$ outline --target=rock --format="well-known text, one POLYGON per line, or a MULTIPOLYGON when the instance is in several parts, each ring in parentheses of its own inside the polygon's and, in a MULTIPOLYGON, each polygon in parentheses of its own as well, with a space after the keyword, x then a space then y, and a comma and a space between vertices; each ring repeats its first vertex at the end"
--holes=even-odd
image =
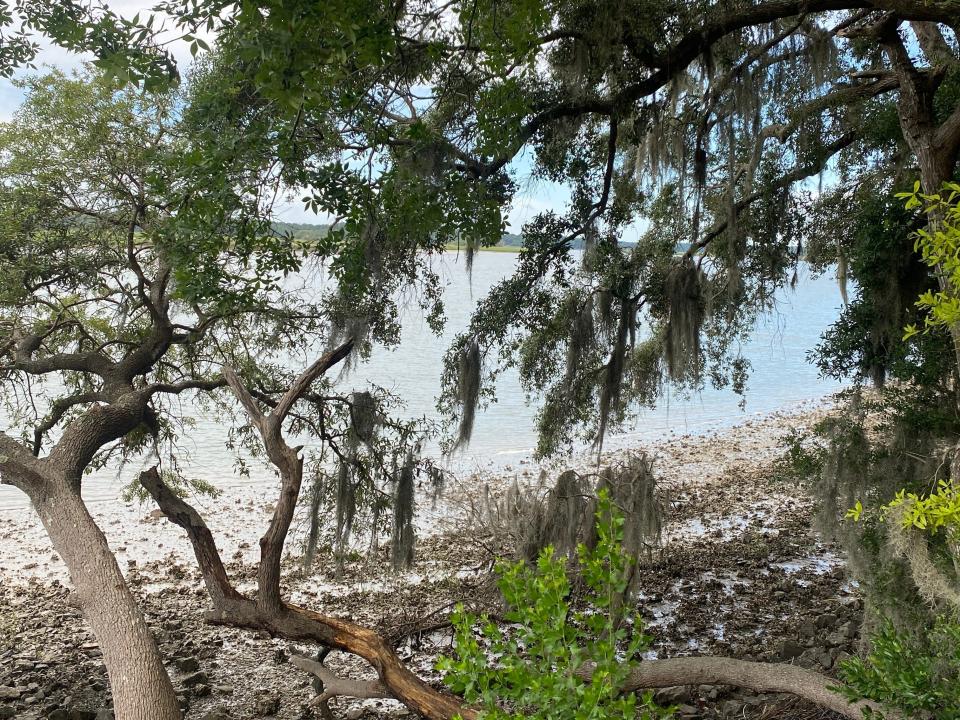
POLYGON ((254 711, 258 716, 270 716, 278 712, 280 705, 279 697, 275 696, 265 696, 260 698, 255 702, 254 711))
POLYGON ((816 626, 812 621, 808 619, 803 622, 800 626, 798 630, 800 636, 806 638, 810 638, 816 635, 816 626))
POLYGON ((115 716, 113 710, 105 708, 99 711, 96 716, 96 720, 115 720, 115 716))
POLYGON ((6 706, 0 706, 0 720, 7 720, 16 716, 16 712, 13 708, 6 706))
POLYGON ((825 629, 835 627, 839 621, 837 615, 830 613, 826 613, 819 616, 816 620, 816 628, 825 629))
POLYGON ((848 641, 847 636, 843 633, 838 631, 829 634, 826 639, 826 645, 830 647, 837 647, 846 645, 848 641))
POLYGON ((829 652, 823 651, 818 654, 817 659, 818 663, 825 669, 828 670, 832 667, 833 663, 833 659, 829 652))
POLYGON ((738 718, 742 717, 742 713, 743 703, 737 700, 726 700, 719 705, 719 709, 722 716, 728 718, 738 718))
POLYGON ((677 716, 683 718, 695 718, 699 717, 699 711, 693 706, 686 704, 682 704, 677 709, 677 716))
POLYGON ((659 689, 654 693, 654 698, 656 703, 662 705, 677 705, 689 701, 691 696, 688 686, 673 686, 659 689))
POLYGON ((231 720, 231 717, 227 711, 221 710, 215 710, 210 712, 203 716, 202 720, 231 720))
POLYGON ((186 687, 192 687, 203 684, 209 684, 209 679, 206 673, 202 671, 198 671, 184 677, 181 683, 186 687))
POLYGON ((857 637, 860 629, 859 624, 853 621, 849 621, 840 626, 839 630, 847 639, 853 639, 857 637))
POLYGON ((200 669, 200 663, 195 657, 184 657, 175 660, 174 663, 179 670, 183 672, 194 672, 200 669))
POLYGON ((0 687, 0 700, 10 701, 11 700, 17 700, 23 695, 23 689, 15 687, 0 687))
POLYGON ((785 661, 788 661, 800 657, 806 652, 804 648, 795 641, 787 639, 783 643, 780 652, 780 658, 785 661))
POLYGON ((345 720, 358 720, 365 715, 365 711, 363 707, 352 707, 347 710, 344 714, 345 720))
POLYGON ((803 652, 800 656, 796 658, 796 664, 807 669, 812 669, 817 663, 817 659, 819 655, 818 649, 810 648, 803 651, 803 652))
POLYGON ((213 690, 219 694, 228 695, 232 695, 234 692, 234 687, 231 685, 214 685, 213 690))

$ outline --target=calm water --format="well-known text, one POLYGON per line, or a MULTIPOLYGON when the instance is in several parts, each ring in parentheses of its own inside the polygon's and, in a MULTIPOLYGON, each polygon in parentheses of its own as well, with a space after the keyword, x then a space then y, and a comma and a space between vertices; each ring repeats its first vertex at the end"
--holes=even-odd
MULTIPOLYGON (((740 398, 729 390, 719 391, 709 388, 689 400, 667 395, 656 409, 644 411, 630 432, 609 438, 606 447, 613 448, 639 444, 672 433, 700 433, 732 425, 752 415, 764 414, 823 396, 839 388, 836 382, 819 379, 816 369, 805 361, 807 351, 814 347, 824 329, 838 316, 841 300, 833 277, 810 278, 803 272, 796 290, 780 294, 777 311, 763 318, 743 352, 753 363, 744 410, 739 407, 740 398)), ((435 266, 447 284, 446 303, 448 322, 443 336, 433 336, 416 304, 403 311, 403 343, 393 350, 379 350, 371 360, 340 381, 345 392, 371 381, 390 389, 408 402, 404 416, 435 415, 434 400, 438 392, 442 357, 452 338, 466 326, 473 307, 495 283, 510 273, 517 259, 514 253, 482 253, 477 257, 469 283, 460 258, 450 252, 435 266)), ((528 405, 515 374, 502 375, 498 388, 498 401, 477 416, 472 443, 465 454, 452 462, 460 470, 510 465, 529 455, 535 445, 534 418, 536 408, 528 405)), ((183 447, 191 454, 185 472, 223 486, 272 481, 274 476, 269 468, 253 460, 250 479, 234 473, 234 456, 225 448, 226 430, 216 422, 201 417, 183 447)), ((100 471, 85 480, 84 495, 90 501, 111 500, 142 467, 132 462, 121 471, 100 471)), ((0 510, 27 506, 26 498, 17 489, 0 485, 0 510)), ((439 454, 435 446, 427 451, 439 454)))

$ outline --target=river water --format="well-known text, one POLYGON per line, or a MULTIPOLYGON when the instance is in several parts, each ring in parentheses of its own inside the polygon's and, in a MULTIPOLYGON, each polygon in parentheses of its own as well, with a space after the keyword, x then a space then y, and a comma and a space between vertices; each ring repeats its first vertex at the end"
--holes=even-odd
MULTIPOLYGON (((739 406, 741 398, 731 391, 709 388, 690 399, 666 395, 655 409, 643 411, 630 431, 608 438, 605 448, 634 446, 675 433, 700 433, 721 429, 755 416, 789 408, 838 390, 839 383, 819 378, 817 370, 806 361, 806 353, 816 345, 823 330, 837 318, 842 300, 832 275, 813 278, 802 268, 796 290, 780 292, 776 310, 763 317, 743 350, 753 365, 743 410, 739 406)), ((403 342, 394 349, 378 349, 370 360, 340 381, 343 391, 363 387, 368 380, 391 390, 407 402, 404 416, 436 416, 434 405, 439 386, 442 358, 453 337, 466 326, 472 309, 492 286, 511 272, 518 257, 513 253, 483 252, 476 257, 470 280, 458 255, 447 252, 435 267, 447 285, 445 299, 448 319, 444 333, 439 338, 432 333, 414 302, 402 312, 403 342)), ((534 420, 537 407, 528 404, 515 374, 507 373, 499 379, 498 401, 477 415, 472 442, 464 454, 450 461, 458 471, 509 466, 530 455, 536 443, 534 420)), ((242 484, 273 482, 274 475, 268 466, 252 460, 248 478, 234 471, 234 455, 225 447, 226 428, 215 420, 200 416, 183 443, 190 456, 185 472, 223 487, 242 484)), ((124 468, 96 472, 85 479, 83 495, 90 502, 111 500, 143 467, 131 462, 124 468)), ((28 507, 26 497, 13 487, 0 486, 0 511, 28 507)), ((435 445, 426 452, 440 454, 435 445)))

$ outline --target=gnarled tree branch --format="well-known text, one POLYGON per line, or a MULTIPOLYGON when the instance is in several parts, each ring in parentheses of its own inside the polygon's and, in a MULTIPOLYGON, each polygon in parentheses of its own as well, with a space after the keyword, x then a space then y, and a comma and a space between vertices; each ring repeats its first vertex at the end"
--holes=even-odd
POLYGON ((233 368, 224 367, 224 377, 259 431, 269 458, 281 473, 281 492, 268 528, 260 541, 261 559, 258 571, 258 603, 266 612, 279 612, 283 605, 280 592, 280 564, 283 547, 293 516, 302 483, 303 461, 297 448, 291 448, 282 437, 281 424, 296 402, 307 392, 314 381, 328 369, 348 356, 353 349, 354 340, 350 339, 315 362, 296 379, 268 415, 264 414, 233 368))

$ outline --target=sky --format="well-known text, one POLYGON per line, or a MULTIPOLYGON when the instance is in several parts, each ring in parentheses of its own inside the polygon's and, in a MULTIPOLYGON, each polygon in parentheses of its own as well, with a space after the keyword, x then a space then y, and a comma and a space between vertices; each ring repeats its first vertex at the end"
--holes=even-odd
MULTIPOLYGON (((507 228, 509 232, 519 234, 524 223, 533 219, 538 213, 551 209, 561 210, 569 198, 569 189, 558 184, 536 179, 531 176, 531 158, 521 158, 512 167, 519 190, 507 217, 507 228)), ((52 44, 44 38, 36 38, 42 47, 35 63, 41 71, 44 65, 67 71, 80 67, 82 63, 93 59, 93 55, 81 55, 68 52, 52 44)), ((328 219, 305 210, 300 199, 306 193, 293 191, 275 206, 277 219, 288 222, 309 223, 322 223, 328 219)), ((0 122, 8 121, 24 98, 22 92, 15 87, 11 79, 0 78, 0 122)), ((130 18, 139 13, 143 19, 148 15, 155 0, 145 2, 137 0, 111 0, 105 4, 122 16, 130 18)), ((170 43, 169 48, 176 59, 182 71, 186 69, 192 59, 187 42, 178 41, 170 43)), ((20 70, 15 73, 14 79, 36 71, 20 70)), ((212 46, 216 38, 199 34, 212 46)), ((168 37, 173 38, 176 34, 171 32, 168 37)))

